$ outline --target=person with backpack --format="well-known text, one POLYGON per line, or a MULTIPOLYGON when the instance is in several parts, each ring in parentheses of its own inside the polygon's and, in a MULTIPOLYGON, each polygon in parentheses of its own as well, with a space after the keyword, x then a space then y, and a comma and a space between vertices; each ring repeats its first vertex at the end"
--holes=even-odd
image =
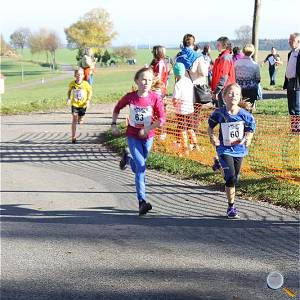
MULTIPOLYGON (((209 66, 205 61, 203 55, 195 50, 195 39, 194 35, 190 34, 185 34, 183 38, 181 51, 177 54, 176 59, 176 63, 183 63, 186 69, 185 76, 189 78, 192 81, 193 85, 198 85, 202 86, 207 85, 208 72, 209 66)), ((192 120, 193 120, 193 130, 197 133, 200 121, 200 114, 201 104, 195 103, 194 106, 194 112, 192 120)))
POLYGON ((83 68, 84 72, 84 77, 83 79, 89 83, 91 86, 93 83, 94 79, 95 61, 92 55, 92 50, 89 48, 85 48, 84 51, 84 53, 82 57, 79 62, 79 67, 83 68))

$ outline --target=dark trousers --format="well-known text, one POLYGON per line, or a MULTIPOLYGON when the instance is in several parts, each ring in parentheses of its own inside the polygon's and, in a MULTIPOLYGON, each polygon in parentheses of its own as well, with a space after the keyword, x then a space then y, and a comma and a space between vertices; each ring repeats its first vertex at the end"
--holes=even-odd
POLYGON ((296 79, 290 79, 289 81, 288 79, 287 90, 288 108, 290 116, 291 115, 300 115, 300 89, 295 88, 296 86, 296 79))
POLYGON ((290 79, 289 81, 288 79, 287 89, 288 109, 289 113, 291 116, 291 128, 292 132, 300 132, 300 88, 296 88, 296 79, 290 79))
POLYGON ((275 85, 275 82, 277 70, 275 66, 275 64, 271 66, 270 64, 269 68, 270 84, 271 85, 275 85))
POLYGON ((219 156, 219 160, 222 167, 224 173, 225 185, 227 187, 234 187, 238 181, 241 167, 243 159, 243 157, 234 157, 229 155, 223 154, 219 156))
POLYGON ((252 103, 250 104, 254 105, 256 100, 257 100, 258 90, 257 88, 253 88, 251 89, 242 89, 242 96, 246 101, 252 103))

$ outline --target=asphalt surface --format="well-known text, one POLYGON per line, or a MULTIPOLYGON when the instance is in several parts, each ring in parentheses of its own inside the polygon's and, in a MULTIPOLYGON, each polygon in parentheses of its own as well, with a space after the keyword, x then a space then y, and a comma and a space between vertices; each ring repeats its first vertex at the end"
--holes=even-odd
POLYGON ((151 170, 147 170, 147 195, 154 208, 146 217, 138 217, 133 174, 130 170, 120 171, 118 167, 119 156, 104 146, 102 133, 109 127, 112 107, 108 104, 89 108, 85 125, 80 125, 78 143, 70 144, 70 126, 71 116, 69 111, 2 117, 1 124, 1 199, 1 300, 70 299, 201 299, 220 300, 291 299, 281 290, 267 289, 266 278, 270 271, 279 271, 285 277, 284 285, 299 294, 299 215, 295 212, 268 204, 238 199, 237 204, 241 217, 238 221, 225 219, 226 201, 224 193, 214 191, 208 187, 151 170))

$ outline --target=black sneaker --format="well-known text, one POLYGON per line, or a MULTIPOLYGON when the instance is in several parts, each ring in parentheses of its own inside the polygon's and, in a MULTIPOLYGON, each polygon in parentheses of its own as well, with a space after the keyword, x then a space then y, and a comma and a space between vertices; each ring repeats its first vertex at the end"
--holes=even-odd
POLYGON ((213 171, 216 172, 221 169, 221 167, 219 159, 215 158, 214 159, 214 164, 212 166, 213 171))
POLYGON ((152 205, 148 202, 148 204, 146 201, 142 201, 140 202, 139 203, 139 216, 146 215, 148 211, 150 211, 152 209, 152 205))
POLYGON ((122 157, 120 161, 119 166, 121 170, 125 170, 127 167, 128 159, 128 155, 129 157, 130 152, 128 147, 126 147, 123 151, 122 157))

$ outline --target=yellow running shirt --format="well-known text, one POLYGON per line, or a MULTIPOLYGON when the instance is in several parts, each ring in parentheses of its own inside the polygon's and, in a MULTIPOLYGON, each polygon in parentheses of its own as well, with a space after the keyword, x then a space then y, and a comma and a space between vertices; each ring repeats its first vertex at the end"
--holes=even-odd
POLYGON ((78 108, 85 108, 87 105, 87 100, 91 98, 91 96, 92 90, 90 84, 86 81, 82 81, 79 85, 74 79, 69 85, 70 98, 71 100, 71 105, 78 108))

